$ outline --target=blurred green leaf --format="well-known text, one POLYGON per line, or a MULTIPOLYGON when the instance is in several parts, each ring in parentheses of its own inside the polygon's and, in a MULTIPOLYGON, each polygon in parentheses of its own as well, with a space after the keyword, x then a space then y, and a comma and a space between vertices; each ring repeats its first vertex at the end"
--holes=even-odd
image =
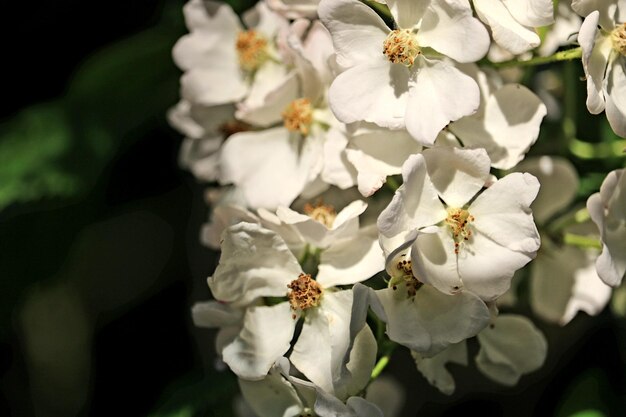
POLYGON ((227 372, 218 373, 214 372, 201 379, 194 377, 188 377, 174 384, 164 393, 162 403, 156 410, 149 414, 149 417, 233 417, 233 399, 238 390, 236 379, 231 373, 227 372))
POLYGON ((0 210, 14 202, 28 202, 47 197, 70 197, 80 190, 82 185, 81 180, 62 164, 64 157, 69 151, 74 138, 62 106, 57 102, 28 108, 17 115, 14 119, 0 127, 0 210))
POLYGON ((577 412, 569 416, 570 417, 605 417, 607 416, 603 413, 597 410, 586 410, 578 412, 577 412))
POLYGON ((611 387, 607 377, 601 369, 589 369, 573 381, 568 388, 565 395, 561 398, 560 405, 557 409, 556 417, 588 417, 603 416, 605 411, 611 409, 611 403, 615 400, 611 395, 611 387))

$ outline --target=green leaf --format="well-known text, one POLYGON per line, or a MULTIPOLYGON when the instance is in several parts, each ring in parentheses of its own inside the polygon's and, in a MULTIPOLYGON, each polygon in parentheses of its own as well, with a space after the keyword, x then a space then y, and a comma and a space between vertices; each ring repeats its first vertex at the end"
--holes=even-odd
POLYGON ((83 183, 64 163, 64 157, 69 151, 74 138, 65 113, 59 102, 30 107, 17 115, 14 119, 0 127, 0 210, 15 202, 24 203, 46 198, 59 197, 71 197, 81 190, 83 183))
POLYGON ((233 400, 238 390, 235 376, 228 372, 212 372, 203 378, 195 376, 189 376, 173 384, 164 394, 160 405, 148 417, 233 417, 233 400))

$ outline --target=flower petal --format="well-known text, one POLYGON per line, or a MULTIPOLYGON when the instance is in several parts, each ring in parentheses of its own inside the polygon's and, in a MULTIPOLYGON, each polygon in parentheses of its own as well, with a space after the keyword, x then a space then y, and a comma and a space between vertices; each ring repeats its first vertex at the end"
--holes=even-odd
POLYGON ((449 207, 460 208, 469 202, 481 189, 489 179, 490 161, 485 149, 464 149, 445 147, 437 147, 426 150, 422 153, 426 162, 429 176, 439 195, 449 207))
POLYGON ((484 57, 488 50, 490 42, 488 32, 478 19, 474 18, 469 2, 464 0, 432 0, 429 5, 424 15, 418 34, 420 45, 431 47, 457 61, 462 63, 475 62, 484 57))
POLYGON ((477 368, 490 378, 501 384, 511 386, 516 384, 522 375, 535 371, 543 365, 547 352, 547 343, 544 336, 526 317, 515 315, 501 315, 495 319, 494 324, 477 335, 481 348, 476 358, 477 368))
POLYGON ((338 76, 331 85, 328 93, 330 106, 337 119, 345 123, 351 123, 359 121, 365 121, 374 123, 382 127, 393 129, 400 129, 404 127, 409 91, 409 71, 405 66, 398 64, 393 64, 383 59, 381 54, 381 59, 373 59, 352 67, 338 76))
POLYGON ((607 75, 606 96, 606 115, 610 125, 614 132, 621 137, 626 137, 626 57, 622 56, 614 59, 611 63, 607 75))
POLYGON ((377 223, 379 230, 384 236, 389 237, 414 229, 435 224, 444 219, 447 215, 446 210, 439 200, 437 193, 428 175, 425 160, 422 155, 410 155, 402 168, 403 183, 396 192, 392 200, 379 216, 377 223))
POLYGON ((455 389, 455 381, 451 374, 446 368, 447 363, 454 363, 467 366, 468 362, 467 355, 467 345, 465 341, 451 345, 441 352, 434 356, 429 358, 422 357, 418 352, 411 352, 416 364, 418 371, 427 379, 430 384, 446 395, 450 395, 454 393, 455 389))
POLYGON ((325 292, 322 298, 321 305, 317 308, 306 311, 301 332, 290 356, 290 360, 297 369, 301 372, 312 382, 326 392, 334 393, 333 381, 335 375, 339 371, 350 342, 350 320, 352 304, 352 291, 346 290, 335 292, 325 292))
POLYGON ((387 0, 385 1, 395 21, 399 28, 409 29, 415 26, 421 21, 428 6, 429 6, 430 0, 387 0))
POLYGON ((605 107, 605 98, 603 88, 604 79, 610 52, 611 52, 611 46, 609 38, 597 35, 598 12, 594 12, 585 18, 580 29, 577 39, 582 49, 582 62, 586 77, 587 83, 587 108, 593 114, 597 114, 603 111, 605 107))
POLYGON ((476 296, 467 292, 463 292, 453 295, 447 295, 425 284, 417 292, 414 298, 407 298, 399 289, 395 291, 391 288, 375 291, 384 308, 388 318, 387 327, 387 333, 390 339, 420 353, 424 356, 433 356, 450 345, 464 340, 475 335, 488 324, 490 316, 486 305, 476 296))
POLYGON ((423 145, 432 146, 439 132, 450 122, 473 113, 478 109, 480 102, 480 94, 478 86, 474 80, 457 69, 450 63, 445 61, 421 59, 417 72, 416 80, 410 82, 406 114, 406 127, 410 134, 423 145))
POLYGON ((242 379, 238 379, 240 390, 247 403, 258 417, 269 417, 297 415, 303 411, 304 407, 293 385, 288 381, 276 370, 272 369, 265 379, 258 381, 250 381, 242 379))
POLYGON ((383 60, 383 44, 390 30, 373 9, 357 0, 322 0, 319 5, 318 12, 320 18, 330 33, 336 50, 338 64, 343 67, 348 67, 362 63, 371 62, 376 56, 383 60))
POLYGON ((252 380, 258 380, 265 377, 274 363, 284 354, 288 351, 295 328, 296 321, 292 317, 292 311, 289 303, 284 302, 270 307, 264 306, 251 307, 246 311, 243 328, 233 342, 225 347, 222 353, 224 362, 228 364, 231 370, 241 378, 252 380))
POLYGON ((215 298, 223 302, 231 302, 241 306, 249 304, 259 297, 280 296, 286 296, 288 283, 297 278, 302 271, 298 262, 289 250, 283 239, 274 232, 263 228, 259 224, 247 223, 239 223, 228 228, 223 235, 222 250, 219 263, 213 276, 208 279, 209 286, 215 298))

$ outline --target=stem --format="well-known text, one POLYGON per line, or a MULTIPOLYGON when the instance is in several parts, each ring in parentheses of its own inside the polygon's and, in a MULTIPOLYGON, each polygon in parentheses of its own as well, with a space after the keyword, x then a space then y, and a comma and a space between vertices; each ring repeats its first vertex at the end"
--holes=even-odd
POLYGON ((533 66, 542 65, 555 62, 572 60, 581 58, 582 54, 582 49, 579 47, 557 52, 552 55, 544 57, 537 57, 522 61, 515 59, 503 62, 495 63, 488 61, 482 62, 497 69, 520 66, 533 66))
POLYGON ((594 238, 589 237, 575 234, 571 233, 565 233, 563 238, 563 242, 568 245, 575 246, 581 248, 590 248, 601 249, 602 245, 600 241, 594 238))
POLYGON ((386 184, 388 188, 395 192, 399 187, 400 185, 394 177, 390 176, 388 176, 386 180, 386 184))
POLYGON ((393 342, 389 342, 383 354, 379 359, 376 364, 371 373, 370 379, 370 383, 378 377, 389 363, 391 356, 397 345, 397 344, 393 342))

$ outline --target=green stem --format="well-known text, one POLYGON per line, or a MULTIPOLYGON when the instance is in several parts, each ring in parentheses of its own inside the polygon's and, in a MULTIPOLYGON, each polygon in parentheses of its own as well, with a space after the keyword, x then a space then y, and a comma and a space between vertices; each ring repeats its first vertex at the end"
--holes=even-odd
POLYGON ((525 66, 533 66, 542 65, 555 62, 572 60, 581 58, 582 54, 582 49, 579 47, 557 52, 552 55, 544 57, 537 57, 522 61, 515 59, 497 63, 486 61, 480 62, 498 69, 503 68, 525 66))
POLYGON ((571 233, 565 233, 563 238, 563 242, 568 245, 577 247, 582 248, 590 248, 601 249, 602 245, 600 241, 594 238, 589 237, 575 234, 571 233))
POLYGON ((388 176, 386 180, 386 184, 388 188, 395 192, 399 187, 400 185, 397 180, 393 177, 392 176, 388 176))
POLYGON ((370 379, 370 383, 378 377, 379 377, 383 370, 385 369, 389 362, 393 352, 396 348, 397 344, 393 342, 389 342, 383 354, 379 359, 376 364, 371 373, 370 379))

